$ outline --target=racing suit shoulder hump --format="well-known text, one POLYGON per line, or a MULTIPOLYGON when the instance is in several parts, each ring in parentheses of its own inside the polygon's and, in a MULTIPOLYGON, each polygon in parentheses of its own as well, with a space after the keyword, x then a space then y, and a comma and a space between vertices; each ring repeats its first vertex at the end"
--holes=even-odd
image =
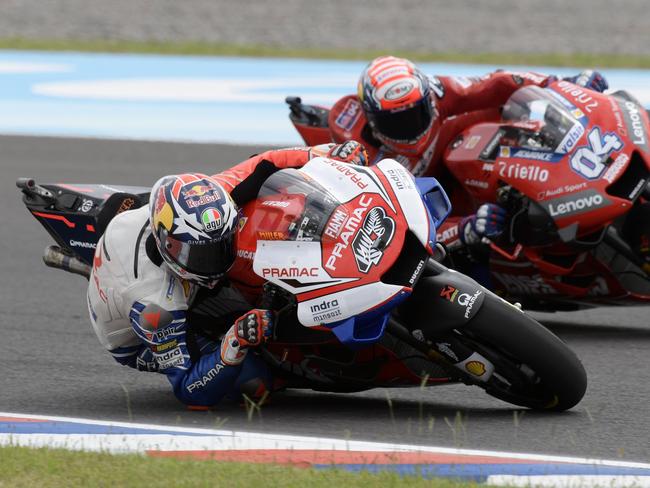
POLYGON ((338 100, 332 107, 328 116, 328 124, 333 142, 341 143, 347 140, 355 140, 367 146, 367 142, 362 139, 362 133, 367 121, 362 109, 361 102, 356 95, 348 95, 338 100))

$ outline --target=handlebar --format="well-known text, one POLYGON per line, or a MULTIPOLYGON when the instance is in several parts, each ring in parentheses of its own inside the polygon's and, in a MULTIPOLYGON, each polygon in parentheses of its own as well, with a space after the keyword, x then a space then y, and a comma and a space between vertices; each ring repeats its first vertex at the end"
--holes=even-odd
POLYGON ((321 119, 323 115, 323 109, 320 109, 311 105, 303 104, 301 98, 297 96, 286 96, 285 101, 289 106, 292 115, 300 120, 302 118, 306 119, 309 125, 317 126, 320 125, 321 119))
POLYGON ((53 193, 49 190, 37 184, 33 178, 21 177, 16 180, 16 186, 23 191, 26 195, 33 196, 38 196, 43 198, 47 200, 53 200, 55 197, 53 193))
POLYGON ((35 185, 35 181, 33 178, 21 177, 16 180, 16 186, 21 189, 30 189, 34 187, 35 185))

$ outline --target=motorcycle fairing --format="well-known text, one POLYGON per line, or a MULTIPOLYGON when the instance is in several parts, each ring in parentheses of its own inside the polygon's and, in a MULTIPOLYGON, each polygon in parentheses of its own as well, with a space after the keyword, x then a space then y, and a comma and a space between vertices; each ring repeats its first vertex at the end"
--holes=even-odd
POLYGON ((345 202, 362 193, 378 193, 387 205, 395 212, 396 209, 386 187, 391 189, 408 224, 409 228, 424 246, 432 252, 432 248, 435 243, 435 230, 444 220, 452 209, 448 197, 435 178, 415 179, 409 171, 394 159, 385 159, 371 168, 351 165, 323 158, 315 158, 300 170, 310 175, 340 201, 345 202), (339 184, 344 178, 341 174, 353 181, 357 180, 357 186, 339 184), (430 198, 425 199, 425 206, 421 197, 425 194, 429 194, 430 198))
POLYGON ((322 252, 321 243, 304 241, 258 240, 254 263, 254 271, 264 279, 280 286, 295 295, 300 295, 317 290, 358 281, 359 277, 350 277, 344 278, 334 277, 324 269, 322 262, 322 252))
MULTIPOLYGON (((519 252, 508 252, 508 242, 494 244, 490 264, 494 285, 525 305, 549 309, 604 304, 615 298, 631 304, 647 302, 650 298, 647 283, 641 278, 635 281, 630 278, 644 275, 643 271, 622 256, 612 257, 606 251, 612 249, 602 242, 604 232, 636 205, 650 178, 650 155, 648 145, 650 123, 647 112, 628 93, 601 94, 559 81, 543 91, 550 95, 584 127, 584 133, 568 144, 571 149, 565 154, 521 148, 521 134, 534 134, 540 121, 505 120, 500 123, 483 123, 469 127, 446 150, 445 158, 450 171, 477 200, 496 203, 501 189, 512 188, 525 197, 523 206, 515 208, 507 236, 510 243, 520 243, 519 252), (606 168, 595 178, 584 177, 572 167, 571 158, 580 149, 602 144, 607 133, 621 140, 622 147, 612 150, 602 162, 606 168)), ((501 199, 499 203, 507 205, 509 201, 501 199)))
MULTIPOLYGON (((334 322, 364 312, 398 293, 404 286, 381 283, 381 277, 398 259, 408 226, 403 216, 397 212, 397 200, 379 171, 356 171, 358 167, 324 159, 316 159, 308 164, 307 171, 300 171, 330 194, 340 204, 330 211, 321 234, 311 242, 303 240, 258 240, 252 269, 259 276, 293 293, 299 302, 298 315, 304 325, 311 326, 334 322), (385 249, 376 250, 365 247, 373 242, 359 238, 369 224, 376 228, 387 240, 385 249), (328 311, 327 318, 319 306, 325 297, 340 302, 340 306, 328 311), (360 254, 354 249, 366 251, 368 255, 360 254), (345 215, 336 223, 337 215, 345 215), (334 294, 350 290, 340 296, 334 294)), ((281 208, 273 207, 267 200, 277 198, 271 195, 266 201, 262 201, 251 217, 259 235, 265 235, 264 224, 277 228, 278 219, 271 214, 291 212, 292 205, 281 208)), ((420 202, 420 207, 424 207, 413 183, 412 188, 420 202)), ((278 238, 289 239, 288 233, 278 238)), ((426 210, 420 211, 426 216, 426 210)))
POLYGON ((379 307, 402 293, 405 299, 408 293, 403 286, 375 282, 339 291, 330 291, 330 293, 320 297, 298 303, 298 317, 301 323, 306 326, 318 326, 322 324, 334 324, 362 314, 379 307))
POLYGON ((533 87, 522 88, 510 98, 514 98, 523 90, 537 90, 546 96, 551 95, 584 129, 569 141, 564 141, 571 133, 571 129, 566 133, 562 142, 570 151, 554 152, 547 149, 522 147, 515 142, 505 145, 508 140, 517 138, 526 133, 528 125, 540 124, 540 121, 508 120, 501 124, 488 123, 475 125, 466 131, 448 148, 445 158, 452 173, 478 200, 495 202, 498 188, 504 185, 511 186, 540 206, 554 223, 559 232, 579 222, 579 228, 573 229, 572 234, 578 237, 592 233, 602 227, 603 220, 612 221, 626 213, 650 178, 650 162, 642 155, 634 141, 633 122, 644 123, 647 130, 648 117, 645 111, 638 111, 634 103, 623 99, 585 90, 565 82, 559 82, 544 90, 533 87), (612 133, 623 145, 612 145, 612 150, 607 153, 606 167, 596 179, 575 170, 590 161, 577 159, 576 152, 584 148, 583 154, 598 140, 597 144, 606 144, 596 136, 603 138, 612 133), (484 156, 489 154, 494 160, 485 160, 484 156))
POLYGON ((415 179, 416 186, 427 209, 428 229, 429 231, 428 240, 424 247, 431 253, 436 242, 436 235, 437 230, 451 212, 452 206, 446 193, 436 179, 432 177, 420 177, 415 179))
POLYGON ((495 289, 505 291, 511 297, 525 304, 528 308, 553 309, 542 304, 566 302, 575 304, 579 308, 591 306, 595 303, 621 305, 615 301, 625 300, 627 305, 647 303, 650 296, 650 283, 642 277, 642 271, 604 243, 600 243, 593 251, 576 254, 567 249, 565 254, 550 254, 541 249, 528 249, 517 259, 510 261, 492 257, 490 264, 495 289))
POLYGON ((23 201, 31 213, 43 226, 62 249, 70 255, 74 255, 87 264, 91 264, 97 243, 108 221, 116 213, 137 207, 148 199, 149 188, 120 185, 71 184, 58 183, 40 185, 51 193, 51 198, 45 198, 27 188, 23 188, 23 201), (106 204, 111 200, 116 204, 115 209, 110 209, 111 215, 104 220, 102 211, 106 208, 106 204), (120 199, 120 195, 125 197, 120 199))
MULTIPOLYGON (((309 161, 300 171, 312 177, 315 181, 340 202, 347 202, 365 193, 376 193, 394 213, 396 208, 386 188, 386 184, 380 178, 381 173, 377 171, 379 165, 372 168, 353 165, 321 157, 317 157, 309 161)), ((394 163, 401 167, 399 163, 394 163)))
POLYGON ((347 319, 336 323, 330 324, 333 332, 340 341, 353 349, 358 349, 377 342, 384 334, 384 332, 390 318, 390 312, 410 295, 406 292, 402 290, 394 294, 381 304, 357 316, 352 316, 347 319))
MULTIPOLYGON (((356 346, 368 344, 380 338, 386 325, 385 312, 407 297, 418 278, 423 264, 421 259, 410 273, 401 273, 404 283, 388 282, 382 279, 398 260, 403 249, 407 232, 421 250, 430 254, 435 243, 435 226, 443 221, 451 208, 446 195, 435 179, 429 178, 417 182, 397 161, 386 160, 371 168, 354 166, 317 157, 297 172, 307 181, 312 180, 339 205, 334 208, 323 207, 328 216, 318 236, 304 234, 311 241, 289 240, 289 225, 286 233, 280 232, 276 240, 258 240, 252 269, 259 276, 293 293, 298 301, 298 319, 306 327, 330 326, 345 344, 356 346), (384 247, 372 247, 381 239, 384 247)), ((265 235, 265 223, 273 222, 275 229, 280 218, 274 215, 291 213, 293 195, 285 195, 278 189, 275 195, 260 191, 265 196, 251 217, 258 234, 265 235)), ((301 187, 300 180, 293 184, 289 181, 287 186, 301 187)), ((290 220, 303 218, 293 215, 290 220)))

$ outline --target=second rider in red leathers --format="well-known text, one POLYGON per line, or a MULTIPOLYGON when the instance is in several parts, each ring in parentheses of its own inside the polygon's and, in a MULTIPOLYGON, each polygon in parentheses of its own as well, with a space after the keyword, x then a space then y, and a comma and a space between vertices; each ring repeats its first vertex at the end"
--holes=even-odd
MULTIPOLYGON (((408 60, 384 55, 372 61, 361 73, 357 95, 349 95, 337 101, 330 111, 328 123, 332 139, 336 142, 353 139, 365 144, 371 164, 388 157, 398 160, 416 176, 433 176, 439 179, 452 200, 453 214, 439 230, 439 240, 449 246, 473 247, 485 237, 494 237, 502 231, 505 213, 499 206, 491 204, 478 205, 442 165, 443 152, 450 142, 466 128, 479 122, 499 121, 501 107, 515 90, 522 86, 532 84, 544 87, 558 78, 535 73, 498 71, 479 78, 428 76, 408 60)), ((607 83, 598 72, 586 71, 567 80, 601 92, 608 88, 607 83)))

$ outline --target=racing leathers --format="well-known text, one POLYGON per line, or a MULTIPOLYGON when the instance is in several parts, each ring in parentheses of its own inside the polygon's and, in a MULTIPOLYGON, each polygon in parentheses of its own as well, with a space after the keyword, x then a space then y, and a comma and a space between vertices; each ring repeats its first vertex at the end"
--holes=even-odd
POLYGON ((462 240, 463 230, 459 228, 464 218, 476 211, 478 204, 451 175, 442 163, 444 150, 455 137, 468 127, 480 122, 499 121, 501 107, 515 90, 523 86, 533 84, 543 87, 558 78, 530 72, 517 73, 504 71, 498 71, 479 78, 449 77, 429 77, 433 105, 436 115, 429 130, 428 139, 420 153, 408 153, 402 148, 398 150, 382 143, 375 137, 362 109, 361 103, 357 95, 349 95, 337 101, 329 112, 328 123, 332 140, 337 141, 348 139, 358 140, 366 146, 371 165, 385 158, 395 158, 416 176, 434 176, 440 181, 452 201, 453 213, 439 229, 438 240, 449 246, 454 247, 465 244, 462 240))
MULTIPOLYGON (((365 144, 371 165, 387 157, 395 159, 405 166, 416 176, 434 176, 440 181, 452 201, 452 215, 440 226, 437 239, 451 249, 467 248, 483 241, 483 237, 491 237, 501 232, 497 224, 502 221, 500 209, 496 206, 481 206, 450 173, 442 162, 445 149, 463 131, 474 124, 499 121, 501 108, 514 91, 526 85, 547 86, 559 78, 531 72, 512 72, 500 70, 478 78, 429 76, 432 109, 435 115, 424 142, 411 147, 419 149, 408 150, 410 144, 399 144, 399 148, 382 143, 375 135, 364 114, 358 95, 349 95, 336 102, 329 113, 328 122, 331 137, 333 141, 353 139, 365 144), (494 223, 492 236, 487 232, 480 232, 480 228, 490 229, 490 222, 494 223), (481 213, 487 214, 487 227, 482 222, 481 213)), ((601 92, 608 88, 608 83, 598 71, 587 70, 564 80, 601 92)))
MULTIPOLYGON (((166 375, 177 398, 188 405, 210 406, 216 404, 227 395, 238 396, 251 381, 262 389, 271 387, 272 379, 264 363, 245 346, 257 346, 268 332, 272 317, 264 310, 252 310, 238 319, 222 341, 211 340, 194 332, 191 326, 191 308, 197 296, 207 289, 181 279, 162 260, 150 230, 149 210, 146 206, 119 214, 112 219, 98 243, 93 262, 87 297, 91 322, 100 342, 119 363, 144 371, 158 372, 166 375)), ((357 143, 345 145, 324 145, 313 148, 268 151, 253 157, 228 170, 214 176, 231 195, 239 208, 256 197, 260 187, 269 176, 279 169, 303 166, 313 156, 334 156, 331 152, 345 150, 343 156, 365 163, 365 154, 357 143)), ((241 285, 241 291, 252 308, 260 296, 260 288, 245 288, 247 277, 238 266, 233 266, 224 282, 231 283, 236 292, 241 285)))

